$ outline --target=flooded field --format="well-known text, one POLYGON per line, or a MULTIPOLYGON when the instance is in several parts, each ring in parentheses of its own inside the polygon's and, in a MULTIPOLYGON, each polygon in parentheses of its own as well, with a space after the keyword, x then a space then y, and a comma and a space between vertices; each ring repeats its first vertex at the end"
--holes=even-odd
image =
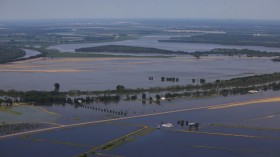
POLYGON ((84 127, 67 129, 53 131, 46 133, 29 136, 25 136, 6 141, 1 141, 0 146, 4 150, 0 152, 1 157, 16 156, 22 156, 20 155, 29 156, 33 156, 37 154, 41 154, 40 156, 46 157, 53 156, 73 156, 78 155, 87 151, 110 140, 126 134, 130 132, 138 129, 140 127, 134 126, 122 126, 110 124, 100 124, 98 125, 88 126, 84 127), (8 149, 4 149, 9 147, 11 144, 18 151, 11 151, 8 149), (31 151, 34 147, 37 151, 31 151), (52 149, 51 153, 48 149, 52 149), (99 138, 103 136, 105 138, 99 138))
POLYGON ((225 79, 267 73, 279 72, 279 66, 277 62, 273 62, 268 58, 243 58, 235 57, 209 56, 197 60, 192 57, 155 58, 75 58, 37 59, 0 65, 0 88, 6 90, 14 89, 17 90, 52 90, 54 82, 60 83, 62 92, 73 89, 80 90, 99 90, 114 89, 118 85, 123 85, 128 88, 144 88, 160 86, 181 85, 192 84, 192 79, 199 79, 204 78, 208 82, 212 82, 218 79, 225 79), (162 82, 160 77, 174 77, 179 79, 178 82, 162 82), (149 77, 153 77, 153 80, 149 80, 149 77))
POLYGON ((170 157, 171 156, 190 156, 194 157, 209 156, 215 156, 238 157, 247 157, 249 156, 260 157, 264 156, 275 157, 279 156, 280 153, 278 149, 279 140, 272 140, 253 138, 234 137, 228 136, 210 135, 204 134, 188 133, 172 131, 161 130, 152 133, 146 136, 142 137, 135 141, 122 145, 116 149, 108 152, 108 154, 112 154, 122 156, 131 156, 138 157, 151 155, 152 156, 170 157), (140 153, 134 153, 136 152, 142 152, 140 153))
POLYGON ((211 154, 218 154, 222 156, 238 156, 242 157, 251 156, 265 156, 275 157, 279 156, 278 146, 280 141, 279 118, 279 101, 274 103, 273 99, 265 99, 263 98, 275 97, 279 98, 278 92, 266 92, 257 94, 239 96, 217 97, 213 97, 198 99, 178 99, 170 101, 163 101, 160 105, 156 104, 142 104, 141 101, 113 103, 104 105, 92 103, 87 105, 89 108, 76 107, 68 104, 64 105, 42 106, 49 112, 58 114, 54 120, 48 119, 53 123, 57 124, 59 128, 42 133, 25 135, 9 139, 1 139, 0 145, 2 149, 8 147, 0 152, 1 157, 17 156, 24 155, 34 155, 38 153, 43 153, 43 156, 75 156, 89 151, 88 156, 95 156, 113 155, 120 156, 144 156, 148 155, 161 156, 170 156, 182 154, 189 156, 203 156, 211 154), (144 126, 154 129, 151 131, 128 139, 115 147, 104 150, 99 150, 94 153, 90 151, 103 144, 137 130, 144 126), (128 115, 122 119, 113 119, 122 117, 117 116, 113 117, 106 112, 93 110, 90 106, 119 110, 124 110, 128 111, 128 115), (187 126, 182 126, 177 123, 178 120, 201 123, 198 130, 191 129, 187 126), (157 129, 158 125, 163 122, 170 123, 175 127, 157 129), (73 125, 91 121, 97 124, 89 124, 76 127, 73 125), (10 151, 8 148, 11 144, 16 151, 10 151), (67 124, 74 127, 62 128, 67 124), (51 148, 53 152, 47 152, 51 148), (102 120, 109 120, 103 123, 102 120), (32 151, 33 147, 37 150, 32 151))

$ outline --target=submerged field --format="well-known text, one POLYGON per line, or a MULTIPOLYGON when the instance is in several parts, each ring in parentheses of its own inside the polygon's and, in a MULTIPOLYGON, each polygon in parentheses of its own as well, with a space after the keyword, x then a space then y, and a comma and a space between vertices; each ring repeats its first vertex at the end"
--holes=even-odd
MULTIPOLYGON (((181 99, 163 102, 161 105, 152 104, 142 105, 140 101, 126 104, 122 102, 118 104, 107 104, 105 108, 112 108, 125 109, 129 111, 128 117, 110 117, 107 113, 95 111, 89 108, 77 108, 68 104, 64 106, 58 105, 43 107, 46 111, 57 114, 55 119, 43 120, 49 121, 56 124, 57 129, 52 129, 46 132, 25 134, 12 138, 1 138, 1 148, 7 148, 0 152, 1 156, 5 156, 34 155, 40 153, 44 156, 75 156, 87 152, 89 156, 101 156, 105 155, 126 156, 144 156, 148 155, 163 156, 168 156, 184 154, 188 156, 203 156, 211 154, 219 154, 223 156, 265 156, 277 157, 279 154, 278 147, 280 140, 279 131, 279 115, 278 111, 280 99, 277 92, 267 92, 254 95, 235 96, 225 97, 216 97, 190 100, 186 99, 181 99), (127 134, 128 137, 123 141, 104 150, 96 148, 122 136, 127 134), (202 125, 196 130, 176 124, 178 120, 186 120, 190 122, 198 122, 202 125), (162 122, 172 123, 175 127, 157 129, 157 126, 162 122), (151 129, 135 135, 128 135, 131 133, 140 129, 144 126, 151 129), (11 144, 16 151, 11 151, 8 149, 11 144), (93 123, 84 124, 81 122, 91 122, 93 123), (53 152, 48 152, 51 147, 53 152), (36 147, 36 151, 32 150, 36 147), (275 97, 271 99, 268 97, 275 97)), ((89 104, 97 107, 99 104, 89 104)))

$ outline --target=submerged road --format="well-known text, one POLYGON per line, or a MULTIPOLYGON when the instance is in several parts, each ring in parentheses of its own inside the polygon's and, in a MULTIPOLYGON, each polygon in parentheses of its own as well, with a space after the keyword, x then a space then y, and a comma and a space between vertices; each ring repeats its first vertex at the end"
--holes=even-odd
POLYGON ((163 112, 140 115, 125 117, 111 119, 101 120, 86 122, 79 123, 73 124, 63 125, 47 128, 42 129, 34 130, 18 133, 0 136, 0 140, 3 139, 11 137, 21 136, 24 135, 37 133, 67 128, 78 127, 87 125, 91 125, 100 123, 116 121, 121 120, 131 119, 138 118, 154 116, 168 114, 176 113, 181 112, 197 110, 207 109, 211 110, 216 109, 222 109, 234 107, 249 105, 253 104, 264 103, 280 102, 280 97, 272 97, 270 98, 256 99, 245 101, 230 103, 223 104, 217 105, 211 105, 207 106, 190 108, 175 110, 163 112))

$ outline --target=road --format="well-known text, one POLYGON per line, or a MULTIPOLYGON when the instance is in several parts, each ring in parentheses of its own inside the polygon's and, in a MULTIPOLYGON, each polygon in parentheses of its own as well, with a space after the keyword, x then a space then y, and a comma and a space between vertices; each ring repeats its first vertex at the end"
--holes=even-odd
POLYGON ((132 116, 126 117, 117 118, 102 120, 85 122, 73 124, 63 125, 47 128, 42 129, 34 130, 18 133, 0 136, 0 140, 2 139, 19 136, 44 132, 49 131, 60 129, 68 128, 77 127, 88 125, 98 124, 99 123, 110 122, 114 121, 131 119, 138 118, 154 116, 168 114, 176 113, 181 112, 197 110, 210 109, 208 110, 219 109, 223 109, 233 107, 237 107, 254 104, 263 103, 280 102, 280 97, 272 97, 270 98, 256 99, 245 101, 231 103, 216 105, 211 105, 207 106, 190 108, 175 110, 163 112, 153 113, 149 114, 132 116))

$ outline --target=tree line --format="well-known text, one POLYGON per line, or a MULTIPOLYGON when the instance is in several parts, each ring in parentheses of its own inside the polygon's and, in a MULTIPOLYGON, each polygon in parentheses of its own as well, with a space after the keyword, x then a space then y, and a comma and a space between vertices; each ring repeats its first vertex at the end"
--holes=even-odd
POLYGON ((25 56, 26 54, 26 52, 24 50, 14 47, 0 46, 0 63, 4 63, 14 61, 20 58, 25 56))
MULTIPOLYGON (((18 102, 25 102, 57 104, 66 104, 64 103, 76 104, 80 102, 84 103, 99 102, 118 102, 122 99, 130 101, 137 99, 137 94, 142 94, 142 100, 152 100, 152 98, 147 98, 146 94, 142 93, 152 93, 169 92, 164 96, 167 98, 185 96, 208 96, 216 94, 220 95, 237 94, 243 94, 247 93, 250 89, 273 90, 279 90, 280 73, 274 73, 272 74, 266 74, 235 78, 227 80, 217 80, 214 82, 195 84, 197 85, 181 85, 162 87, 151 87, 146 89, 142 88, 132 89, 126 88, 122 85, 118 85, 115 90, 95 91, 81 91, 77 90, 73 91, 60 92, 59 89, 60 85, 55 83, 53 91, 25 91, 7 90, 9 91, 0 90, 0 95, 8 98, 4 100, 0 98, 0 102, 4 102, 7 101, 11 102, 13 97, 13 101, 18 102)), ((160 98, 160 94, 156 98, 158 101, 160 98)))
POLYGON ((228 33, 224 33, 222 34, 205 34, 188 37, 173 37, 169 39, 165 40, 159 40, 159 42, 173 42, 202 43, 210 43, 226 45, 246 45, 259 46, 276 47, 280 47, 280 36, 272 36, 256 34, 246 34, 228 33))

